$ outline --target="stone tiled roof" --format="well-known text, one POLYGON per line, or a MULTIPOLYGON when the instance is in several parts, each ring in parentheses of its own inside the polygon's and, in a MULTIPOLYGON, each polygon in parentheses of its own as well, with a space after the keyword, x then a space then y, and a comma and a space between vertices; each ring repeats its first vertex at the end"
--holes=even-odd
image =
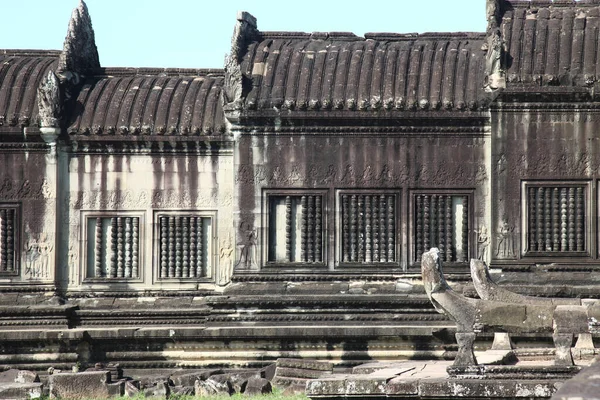
POLYGON ((22 126, 37 125, 38 114, 36 96, 38 86, 49 70, 56 68, 60 52, 54 51, 8 50, 0 50, 0 130, 8 130, 21 129, 22 126))
POLYGON ((146 69, 103 69, 101 74, 87 81, 78 96, 77 103, 80 108, 72 115, 68 130, 71 135, 79 134, 88 135, 157 135, 180 136, 222 135, 225 130, 221 96, 223 81, 222 70, 146 69))
POLYGON ((506 0, 503 5, 503 16, 501 28, 502 36, 505 42, 507 75, 508 85, 518 83, 544 85, 581 86, 592 85, 600 76, 600 52, 598 52, 598 41, 600 26, 600 0, 584 0, 576 2, 567 0, 553 1, 542 1, 506 0))
POLYGON ((250 45, 242 63, 242 73, 252 81, 252 87, 246 98, 245 107, 249 109, 268 109, 277 108, 297 110, 475 110, 482 106, 485 95, 483 88, 484 76, 485 53, 482 49, 484 34, 472 33, 388 34, 366 34, 364 38, 346 33, 290 33, 262 32, 260 40, 250 45))

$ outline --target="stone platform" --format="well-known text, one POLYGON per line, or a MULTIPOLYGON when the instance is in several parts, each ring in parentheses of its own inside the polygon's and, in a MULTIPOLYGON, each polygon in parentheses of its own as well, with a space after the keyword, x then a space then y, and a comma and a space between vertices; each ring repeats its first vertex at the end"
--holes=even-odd
POLYGON ((460 397, 468 399, 493 398, 501 399, 518 398, 540 399, 549 398, 568 380, 577 374, 591 360, 580 360, 580 365, 572 367, 555 367, 550 359, 542 359, 534 361, 518 361, 513 357, 513 365, 500 365, 511 359, 509 352, 496 352, 481 352, 476 357, 487 362, 470 371, 456 371, 452 366, 452 361, 441 360, 368 363, 353 368, 350 372, 331 375, 312 380, 307 384, 306 391, 307 396, 313 399, 365 398, 374 399, 403 398, 435 399, 460 397))

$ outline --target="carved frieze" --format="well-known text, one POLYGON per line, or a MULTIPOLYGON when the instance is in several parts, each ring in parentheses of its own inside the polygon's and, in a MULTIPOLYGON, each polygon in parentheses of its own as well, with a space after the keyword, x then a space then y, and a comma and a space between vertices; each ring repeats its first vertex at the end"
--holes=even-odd
POLYGON ((464 164, 457 164, 440 163, 440 165, 430 166, 414 166, 409 170, 387 164, 381 165, 368 165, 358 170, 353 164, 346 164, 341 167, 331 164, 322 166, 314 165, 307 167, 300 165, 277 166, 242 164, 238 166, 235 178, 237 183, 267 185, 271 186, 280 185, 332 185, 336 184, 345 185, 385 186, 390 185, 401 185, 420 181, 432 186, 454 186, 471 185, 474 178, 479 184, 487 179, 487 173, 483 169, 471 173, 464 164), (305 171, 304 176, 301 171, 305 171))
POLYGON ((71 192, 69 204, 71 208, 78 209, 111 209, 154 208, 181 208, 213 206, 231 206, 233 198, 231 193, 221 194, 215 189, 211 190, 201 190, 194 192, 184 189, 167 189, 163 190, 143 190, 139 191, 127 190, 95 190, 71 192))
POLYGON ((54 187, 46 178, 38 181, 32 181, 28 179, 22 180, 14 180, 8 177, 7 177, 0 181, 0 199, 5 200, 40 200, 54 198, 56 195, 54 187))

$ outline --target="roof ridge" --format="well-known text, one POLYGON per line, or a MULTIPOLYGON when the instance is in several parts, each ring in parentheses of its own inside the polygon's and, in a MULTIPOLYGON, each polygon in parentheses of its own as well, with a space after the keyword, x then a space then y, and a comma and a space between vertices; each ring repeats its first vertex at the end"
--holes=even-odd
POLYGON ((93 71, 93 76, 132 76, 130 75, 139 76, 147 75, 148 76, 156 75, 171 76, 221 76, 224 74, 224 70, 219 68, 165 68, 143 67, 103 67, 93 71))
POLYGON ((0 49, 0 55, 7 56, 38 56, 36 57, 43 56, 59 56, 62 52, 59 50, 50 50, 28 49, 0 49))

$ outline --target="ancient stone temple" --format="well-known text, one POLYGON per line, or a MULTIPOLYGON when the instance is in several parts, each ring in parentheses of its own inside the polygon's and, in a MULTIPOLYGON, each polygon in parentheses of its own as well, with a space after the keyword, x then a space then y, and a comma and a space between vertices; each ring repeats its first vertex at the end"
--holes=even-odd
MULTIPOLYGON (((487 0, 487 32, 418 34, 325 32, 302 33, 261 31, 254 15, 239 12, 224 69, 107 68, 100 63, 90 16, 83 1, 74 10, 62 50, 0 50, 0 366, 43 370, 113 361, 130 368, 264 365, 280 357, 307 357, 330 360, 337 366, 353 366, 369 360, 446 359, 456 356, 455 324, 434 309, 421 283, 422 254, 436 246, 453 290, 475 298, 469 267, 470 259, 484 260, 497 283, 523 295, 559 298, 600 298, 599 259, 600 105, 599 0, 487 0)), ((551 332, 513 334, 518 356, 535 358, 553 351, 551 332)), ((479 334, 475 348, 490 348, 493 332, 479 334)))

